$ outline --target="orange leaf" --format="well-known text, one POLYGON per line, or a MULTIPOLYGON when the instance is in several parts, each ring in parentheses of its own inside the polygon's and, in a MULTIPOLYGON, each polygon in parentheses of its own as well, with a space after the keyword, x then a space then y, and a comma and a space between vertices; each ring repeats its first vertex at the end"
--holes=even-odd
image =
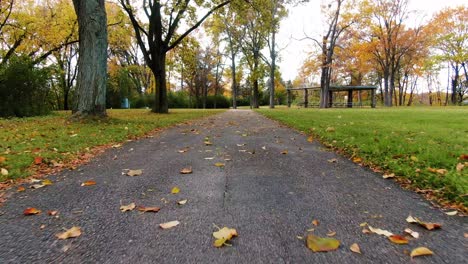
POLYGON ((468 154, 461 154, 459 158, 461 160, 468 160, 468 154))
POLYGON ((84 182, 80 185, 83 186, 89 186, 96 185, 96 181, 93 180, 89 180, 84 182))
POLYGON ((138 206, 138 211, 145 212, 153 212, 155 213, 159 211, 161 209, 158 207, 152 207, 138 206))
POLYGON ((355 157, 351 160, 355 163, 361 163, 362 162, 362 158, 358 157, 355 157))
POLYGON ((424 227, 428 230, 440 229, 442 224, 436 223, 425 222, 415 217, 412 217, 411 215, 407 217, 406 221, 409 223, 416 223, 424 227))
POLYGON ((38 156, 39 157, 35 157, 34 160, 34 164, 37 165, 41 164, 43 162, 43 158, 38 156))
POLYGON ((24 210, 24 215, 35 215, 41 213, 41 210, 39 210, 35 208, 28 208, 24 210))
POLYGON ((26 190, 25 187, 21 186, 19 186, 17 190, 17 192, 22 192, 26 190))
POLYGON ((6 158, 2 156, 0 156, 0 163, 2 163, 6 161, 6 158))
POLYGON ((309 136, 307 139, 308 142, 312 143, 314 140, 313 136, 309 136))
POLYGON ((389 240, 394 243, 397 244, 408 244, 408 240, 404 237, 399 235, 391 235, 390 237, 389 235, 389 240))
POLYGON ((319 221, 315 219, 312 221, 312 223, 314 226, 318 226, 319 225, 319 221))

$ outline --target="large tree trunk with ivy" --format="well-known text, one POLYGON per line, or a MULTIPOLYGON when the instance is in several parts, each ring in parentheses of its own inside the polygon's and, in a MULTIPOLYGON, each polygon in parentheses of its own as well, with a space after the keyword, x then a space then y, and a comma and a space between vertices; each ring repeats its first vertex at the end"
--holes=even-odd
POLYGON ((94 116, 106 116, 106 94, 107 72, 107 49, 108 45, 107 36, 107 20, 104 0, 73 0, 73 2, 78 19, 79 31, 79 53, 78 66, 77 87, 72 110, 74 117, 79 117, 91 115, 94 116))

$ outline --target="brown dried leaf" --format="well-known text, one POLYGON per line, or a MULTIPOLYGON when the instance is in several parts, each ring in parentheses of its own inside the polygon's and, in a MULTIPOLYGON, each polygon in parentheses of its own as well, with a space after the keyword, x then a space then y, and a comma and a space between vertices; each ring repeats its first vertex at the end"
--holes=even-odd
POLYGON ((393 173, 389 174, 384 174, 383 177, 385 179, 394 178, 395 176, 395 174, 393 173))
POLYGON ((127 205, 124 205, 120 206, 120 208, 121 212, 132 211, 136 207, 135 203, 131 203, 127 205))
POLYGON ((288 154, 288 150, 284 150, 280 153, 284 155, 288 154))
POLYGON ((368 225, 369 230, 373 233, 381 235, 388 237, 392 236, 394 234, 390 232, 389 231, 377 228, 374 228, 368 225))
POLYGON ((74 238, 79 236, 81 235, 81 231, 80 227, 73 226, 73 227, 69 229, 62 233, 56 234, 56 236, 57 238, 62 240, 70 238, 74 238))
POLYGON ((221 247, 226 244, 226 242, 233 238, 233 237, 238 236, 236 229, 228 228, 229 227, 224 227, 220 229, 218 227, 218 231, 214 232, 213 233, 213 237, 217 239, 216 240, 214 243, 214 246, 217 247, 221 247))
POLYGON ((314 140, 313 136, 309 136, 307 139, 308 142, 312 143, 314 140))
POLYGON ((312 223, 314 226, 318 226, 319 225, 319 221, 315 219, 312 221, 312 223))
POLYGON ((19 186, 17 190, 17 192, 22 192, 26 190, 24 186, 19 186))
POLYGON ((43 158, 39 156, 34 158, 34 163, 35 165, 39 165, 42 164, 43 160, 43 158))
POLYGON ((138 211, 143 212, 152 212, 156 213, 159 212, 160 208, 158 207, 152 207, 138 206, 138 211))
POLYGON ((56 216, 58 213, 58 211, 54 210, 50 210, 46 213, 50 216, 56 216))
POLYGON ((326 234, 328 237, 332 237, 336 235, 336 232, 334 231, 330 231, 326 234))
POLYGON ((0 156, 0 164, 6 161, 6 158, 4 156, 0 156))
POLYGON ((188 200, 186 199, 184 200, 178 201, 177 204, 181 205, 185 205, 186 204, 188 200))
POLYGON ((409 228, 406 228, 404 231, 408 234, 412 236, 412 237, 417 239, 418 237, 419 239, 419 233, 414 231, 409 228))
POLYGON ((135 176, 139 176, 144 172, 140 169, 136 169, 138 170, 127 170, 129 171, 125 174, 128 176, 134 177, 135 176))
POLYGON ((190 174, 194 171, 192 171, 192 167, 186 167, 188 168, 184 168, 179 172, 182 174, 190 174))
POLYGON ((461 163, 458 163, 456 167, 456 171, 459 172, 460 172, 464 169, 465 165, 461 163))
POLYGON ((332 159, 326 160, 331 163, 335 163, 338 161, 336 160, 338 159, 334 158, 332 159))
POLYGON ((207 140, 208 141, 204 141, 204 144, 207 146, 213 145, 212 142, 211 142, 207 140))
POLYGON ((180 224, 180 222, 178 221, 172 221, 168 222, 159 224, 160 228, 165 229, 173 228, 174 227, 180 224))
POLYGON ((355 253, 362 254, 359 246, 357 243, 353 243, 350 247, 350 250, 355 253))
POLYGON ((24 210, 23 214, 26 215, 36 215, 41 213, 41 210, 39 210, 35 208, 31 207, 33 208, 28 208, 24 210))
POLYGON ((326 132, 334 132, 337 130, 333 127, 327 127, 326 130, 326 132))
POLYGON ((419 224, 419 225, 424 227, 428 230, 432 230, 441 228, 441 224, 437 223, 435 223, 425 222, 415 217, 412 217, 411 215, 407 217, 406 221, 409 223, 415 223, 419 224))

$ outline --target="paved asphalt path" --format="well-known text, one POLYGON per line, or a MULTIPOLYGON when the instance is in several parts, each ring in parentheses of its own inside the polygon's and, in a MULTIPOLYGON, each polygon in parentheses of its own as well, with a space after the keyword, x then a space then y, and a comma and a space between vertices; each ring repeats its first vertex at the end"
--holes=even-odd
POLYGON ((170 128, 152 137, 125 144, 121 149, 111 149, 75 171, 68 171, 49 177, 55 184, 44 188, 17 193, 12 190, 10 200, 0 209, 0 263, 410 263, 468 263, 467 239, 463 237, 468 227, 466 218, 446 215, 414 193, 402 189, 396 184, 331 152, 327 151, 318 143, 309 143, 304 135, 248 110, 231 110, 219 115, 170 128), (324 236, 333 230, 342 244, 337 251, 325 253, 312 253, 298 237, 305 237, 310 228, 315 228, 314 234, 324 236), (395 245, 384 237, 374 234, 362 234, 362 222, 400 234, 409 226, 422 236, 406 245, 395 245), (232 247, 214 248, 212 234, 216 229, 213 225, 235 227, 240 235, 232 240, 232 247), (425 220, 442 224, 442 230, 428 231, 404 221, 409 214, 425 220), (120 205, 132 203, 147 206, 161 206, 160 213, 119 212, 120 205), (83 232, 81 237, 58 241, 54 234, 73 226, 80 226, 83 232), (407 251, 420 246, 431 248, 435 255, 410 259, 407 251), (173 229, 161 230, 158 224, 176 219, 182 223, 173 229), (122 176, 122 169, 143 169, 143 175, 136 177, 122 176), (28 207, 40 208, 44 213, 33 216, 23 216, 23 210, 28 207), (350 252, 349 248, 352 243, 359 243, 363 255, 350 252), (182 175, 178 172, 187 165, 193 168, 193 174, 182 175), (98 183, 94 186, 80 187, 81 182, 92 179, 98 183), (46 215, 48 210, 58 210, 59 219, 46 215), (182 190, 177 194, 169 194, 174 185, 182 190), (175 201, 188 199, 187 205, 179 206, 175 201), (217 162, 227 163, 223 169, 213 165, 217 162), (316 218, 320 223, 316 228, 310 223, 316 218), (205 136, 214 144, 205 146, 205 136), (182 148, 190 148, 186 153, 178 153, 182 148), (338 159, 335 164, 326 161, 334 158, 338 159))

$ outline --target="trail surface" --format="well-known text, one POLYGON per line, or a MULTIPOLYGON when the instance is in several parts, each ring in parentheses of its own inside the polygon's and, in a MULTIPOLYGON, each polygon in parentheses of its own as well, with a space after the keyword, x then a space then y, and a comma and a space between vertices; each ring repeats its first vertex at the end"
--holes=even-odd
POLYGON ((466 218, 446 215, 414 193, 401 189, 398 185, 327 150, 318 143, 309 143, 305 136, 248 110, 231 110, 219 115, 170 128, 152 137, 124 144, 122 148, 109 150, 87 165, 49 177, 55 184, 43 188, 16 193, 12 189, 10 198, 0 210, 0 263, 409 263, 408 251, 424 245, 434 252, 433 256, 414 258, 413 263, 467 263, 467 239, 463 237, 468 228, 466 218), (341 245, 337 251, 325 253, 314 253, 306 247, 304 238, 312 227, 314 234, 325 237, 327 233, 334 232, 341 245), (372 226, 400 234, 408 227, 420 233, 421 237, 410 241, 408 245, 395 245, 384 236, 363 233, 360 224, 365 222, 372 226), (232 247, 214 248, 212 234, 216 229, 213 224, 237 229, 239 236, 232 240, 232 247), (118 207, 132 202, 145 206, 160 206, 159 213, 121 212, 118 207), (423 220, 442 224, 442 230, 429 231, 404 221, 409 214, 423 220), (55 234, 73 226, 81 226, 82 236, 58 241, 55 234), (182 224, 172 229, 162 230, 158 224, 178 219, 182 224), (122 175, 123 169, 143 169, 142 176, 130 177, 122 175), (40 215, 24 216, 23 212, 28 206, 43 210, 40 215), (353 253, 348 249, 354 242, 360 246, 362 254, 353 253), (182 175, 178 172, 184 167, 192 167, 193 174, 182 175), (98 184, 88 187, 80 186, 85 180, 95 180, 98 184), (47 210, 58 210, 58 218, 46 214, 47 210), (179 194, 170 194, 174 186, 181 188, 179 194), (176 201, 188 199, 186 205, 177 205, 176 201), (320 222, 318 226, 311 225, 314 218, 320 222), (216 167, 214 163, 225 163, 225 167, 216 167), (336 159, 335 164, 327 161, 331 159, 336 159))

